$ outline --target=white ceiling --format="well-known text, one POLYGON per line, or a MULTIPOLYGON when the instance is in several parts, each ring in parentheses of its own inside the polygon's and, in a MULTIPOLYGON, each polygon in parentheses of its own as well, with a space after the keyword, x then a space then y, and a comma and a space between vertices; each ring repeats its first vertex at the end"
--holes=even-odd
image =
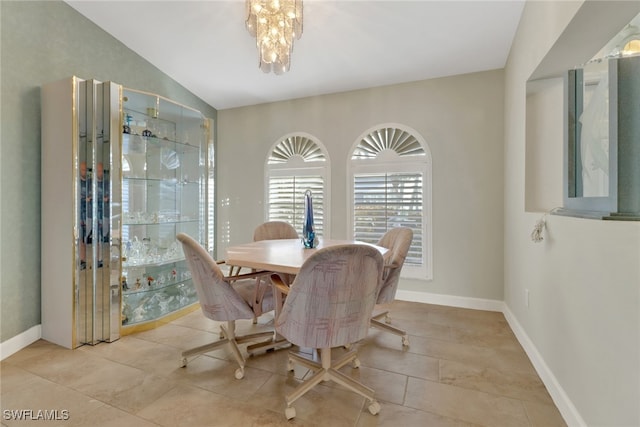
POLYGON ((415 0, 411 1, 323 0, 304 0, 304 29, 301 39, 295 42, 290 71, 283 75, 265 74, 259 70, 255 39, 251 38, 245 28, 245 0, 171 1, 110 1, 77 0, 66 2, 72 7, 216 109, 223 109, 453 75, 503 68, 524 6, 524 0, 473 1, 454 1, 415 0))

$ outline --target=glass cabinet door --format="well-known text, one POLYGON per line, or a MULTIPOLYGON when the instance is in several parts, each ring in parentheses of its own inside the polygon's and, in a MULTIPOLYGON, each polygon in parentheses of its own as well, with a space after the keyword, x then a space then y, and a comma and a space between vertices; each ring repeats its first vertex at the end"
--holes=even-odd
POLYGON ((196 302, 197 298, 180 244, 175 238, 178 233, 185 233, 204 243, 205 211, 205 159, 208 136, 204 118, 199 112, 157 96, 124 89, 122 107, 122 237, 122 325, 126 326, 149 322, 180 310, 196 302))

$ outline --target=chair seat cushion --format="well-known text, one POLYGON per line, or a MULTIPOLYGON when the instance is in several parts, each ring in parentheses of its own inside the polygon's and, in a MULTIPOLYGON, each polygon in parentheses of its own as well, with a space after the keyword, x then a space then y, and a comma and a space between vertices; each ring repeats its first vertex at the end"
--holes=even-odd
MULTIPOLYGON (((232 286, 252 308, 256 302, 255 300, 256 292, 255 294, 256 279, 244 279, 233 282, 232 286)), ((258 312, 267 312, 275 309, 272 287, 270 283, 263 280, 269 280, 265 278, 266 279, 262 279, 261 286, 265 291, 262 302, 262 309, 258 312)))

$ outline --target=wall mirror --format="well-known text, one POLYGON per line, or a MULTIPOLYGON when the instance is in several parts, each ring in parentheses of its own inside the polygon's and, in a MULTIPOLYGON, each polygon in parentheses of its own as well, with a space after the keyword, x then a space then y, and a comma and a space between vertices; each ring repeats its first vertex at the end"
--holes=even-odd
POLYGON ((640 15, 637 15, 585 65, 567 71, 565 75, 564 118, 564 188, 563 207, 569 214, 606 219, 640 219, 640 201, 637 193, 640 189, 640 127, 637 122, 640 115, 640 15))

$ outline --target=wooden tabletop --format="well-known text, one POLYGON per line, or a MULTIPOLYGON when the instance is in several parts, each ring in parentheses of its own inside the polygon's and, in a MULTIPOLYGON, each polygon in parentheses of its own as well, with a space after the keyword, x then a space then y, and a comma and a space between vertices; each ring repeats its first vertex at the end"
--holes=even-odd
POLYGON ((300 239, 279 239, 277 240, 265 240, 231 246, 226 249, 226 256, 225 260, 226 264, 230 265, 277 272, 282 273, 297 274, 305 260, 318 249, 326 247, 344 244, 360 244, 372 246, 377 248, 383 256, 388 249, 359 241, 349 240, 319 239, 319 243, 317 247, 312 249, 306 249, 300 239))

